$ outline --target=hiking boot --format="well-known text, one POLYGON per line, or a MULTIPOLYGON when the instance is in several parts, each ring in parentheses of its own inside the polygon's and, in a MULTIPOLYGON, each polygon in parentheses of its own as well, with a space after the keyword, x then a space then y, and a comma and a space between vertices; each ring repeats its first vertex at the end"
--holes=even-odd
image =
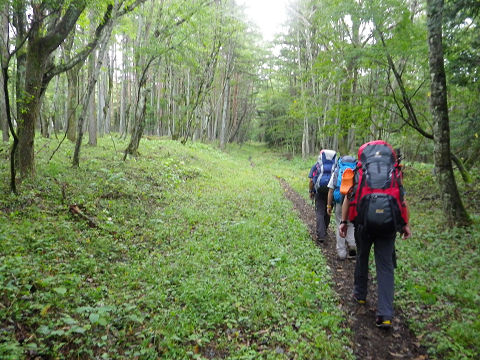
POLYGON ((353 299, 356 303, 360 305, 364 305, 366 304, 366 300, 364 299, 362 299, 358 298, 354 293, 353 295, 353 299))
POLYGON ((392 326, 392 321, 389 319, 385 318, 382 316, 377 316, 376 319, 376 325, 378 328, 385 329, 390 329, 392 326))
POLYGON ((356 257, 356 249, 352 248, 351 247, 348 251, 348 256, 352 258, 355 257, 356 257))
POLYGON ((325 242, 326 238, 324 237, 318 237, 317 235, 317 241, 319 244, 323 244, 325 242))

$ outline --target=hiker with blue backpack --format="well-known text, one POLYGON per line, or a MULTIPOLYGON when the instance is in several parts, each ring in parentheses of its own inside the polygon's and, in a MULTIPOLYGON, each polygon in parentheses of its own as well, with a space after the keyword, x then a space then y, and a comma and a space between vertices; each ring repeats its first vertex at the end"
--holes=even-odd
POLYGON ((312 167, 308 175, 309 181, 310 198, 315 200, 316 226, 316 231, 317 241, 320 243, 324 243, 327 237, 327 231, 330 220, 330 215, 328 214, 326 209, 328 193, 328 183, 329 181, 336 162, 336 152, 333 150, 325 149, 321 150, 316 163, 312 167))
POLYGON ((370 250, 373 244, 377 279, 377 294, 376 327, 387 329, 392 327, 394 290, 395 244, 396 233, 400 232, 405 240, 411 236, 411 232, 408 222, 409 218, 407 205, 405 201, 401 167, 396 153, 389 144, 381 140, 376 140, 365 144, 360 147, 358 153, 358 162, 355 171, 345 170, 342 180, 341 193, 347 195, 342 206, 342 219, 339 229, 340 236, 345 237, 347 233, 348 222, 354 223, 354 232, 357 249, 357 253, 354 279, 353 300, 362 305, 366 303, 367 295, 369 256, 370 250))
POLYGON ((346 169, 355 170, 357 162, 352 156, 346 155, 339 158, 328 185, 329 191, 327 201, 327 213, 331 216, 334 211, 337 226, 336 227, 336 248, 339 261, 340 260, 345 260, 348 256, 353 258, 356 254, 356 248, 354 236, 354 227, 352 222, 347 225, 347 232, 345 237, 341 237, 339 231, 339 225, 342 218, 342 204, 345 196, 340 193, 341 182, 343 175, 346 169))

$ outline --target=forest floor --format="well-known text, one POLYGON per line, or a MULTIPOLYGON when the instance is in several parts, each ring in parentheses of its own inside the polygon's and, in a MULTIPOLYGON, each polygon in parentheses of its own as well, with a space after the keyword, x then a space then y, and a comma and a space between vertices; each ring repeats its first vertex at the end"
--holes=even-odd
POLYGON ((480 359, 480 171, 472 169, 472 184, 458 183, 474 223, 467 228, 447 228, 443 225, 439 189, 431 164, 407 164, 404 170, 414 236, 407 241, 397 241, 398 267, 395 274, 396 314, 391 331, 380 330, 374 326, 376 301, 375 274, 372 270, 367 306, 360 306, 351 300, 355 260, 340 261, 336 258, 334 223, 330 225, 328 240, 324 245, 316 245, 314 208, 308 198, 306 174, 315 158, 289 158, 260 144, 229 145, 228 151, 221 151, 214 145, 157 139, 142 140, 142 155, 124 162, 120 149, 128 147, 128 140, 118 136, 100 138, 99 146, 82 149, 82 167, 72 169, 71 158, 75 144, 66 142, 59 150, 56 139, 36 137, 36 177, 19 182, 19 195, 9 194, 9 143, 0 144, 0 173, 2 187, 0 198, 0 360, 66 359, 322 359, 363 360, 374 359, 453 360, 480 359))
POLYGON ((335 243, 334 222, 330 224, 327 240, 322 244, 316 243, 315 227, 316 221, 314 207, 306 201, 303 197, 290 187, 286 181, 280 179, 281 184, 285 191, 286 198, 290 200, 302 221, 307 225, 313 241, 321 248, 326 258, 331 271, 335 289, 340 299, 340 305, 342 309, 348 316, 346 320, 346 326, 352 330, 354 351, 357 358, 365 360, 378 359, 386 360, 391 359, 408 359, 423 360, 428 358, 425 348, 421 346, 418 340, 405 323, 401 309, 395 308, 396 314, 393 320, 392 329, 388 330, 379 329, 375 326, 376 284, 370 273, 368 290, 369 296, 365 305, 360 305, 353 301, 352 296, 354 266, 355 268, 355 259, 339 260, 337 256, 335 243))

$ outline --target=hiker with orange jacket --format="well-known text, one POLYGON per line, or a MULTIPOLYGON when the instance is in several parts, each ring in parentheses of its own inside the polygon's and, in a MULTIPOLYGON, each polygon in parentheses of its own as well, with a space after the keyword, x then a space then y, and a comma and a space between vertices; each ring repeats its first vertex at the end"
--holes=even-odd
POLYGON ((405 201, 401 169, 395 152, 389 144, 380 140, 363 144, 358 151, 358 162, 354 177, 346 176, 346 180, 354 178, 351 184, 342 183, 342 187, 348 189, 348 193, 342 206, 342 219, 339 229, 340 236, 345 237, 347 232, 347 225, 349 221, 354 223, 355 229, 354 235, 357 247, 356 268, 355 266, 353 297, 358 304, 366 304, 368 284, 368 267, 370 250, 373 244, 375 258, 377 281, 377 300, 376 323, 377 327, 388 329, 392 326, 394 290, 395 244, 396 232, 403 233, 403 240, 411 237, 411 232, 408 222, 408 209, 405 201))
POLYGON ((348 257, 355 257, 356 253, 356 247, 354 237, 354 227, 352 223, 348 224, 347 234, 345 237, 341 237, 339 233, 339 225, 342 218, 342 205, 345 196, 340 193, 341 180, 346 169, 355 169, 356 165, 356 160, 351 156, 345 155, 339 158, 328 184, 329 190, 327 200, 327 213, 331 216, 333 212, 335 214, 336 228, 336 245, 337 255, 339 260, 344 260, 348 257))

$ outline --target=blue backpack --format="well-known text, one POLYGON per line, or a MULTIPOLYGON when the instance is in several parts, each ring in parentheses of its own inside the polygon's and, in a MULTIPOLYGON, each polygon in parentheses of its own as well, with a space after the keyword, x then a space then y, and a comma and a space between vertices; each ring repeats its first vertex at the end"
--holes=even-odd
POLYGON ((333 194, 334 201, 337 203, 342 203, 343 197, 343 196, 340 192, 340 188, 343 174, 346 169, 349 168, 353 170, 355 170, 357 163, 357 162, 353 157, 349 156, 344 156, 341 158, 339 158, 338 163, 338 173, 337 180, 333 194))
POLYGON ((313 177, 314 187, 315 191, 322 192, 328 192, 328 188, 327 186, 331 176, 336 160, 336 152, 332 150, 322 150, 320 155, 316 164, 316 170, 313 177))

